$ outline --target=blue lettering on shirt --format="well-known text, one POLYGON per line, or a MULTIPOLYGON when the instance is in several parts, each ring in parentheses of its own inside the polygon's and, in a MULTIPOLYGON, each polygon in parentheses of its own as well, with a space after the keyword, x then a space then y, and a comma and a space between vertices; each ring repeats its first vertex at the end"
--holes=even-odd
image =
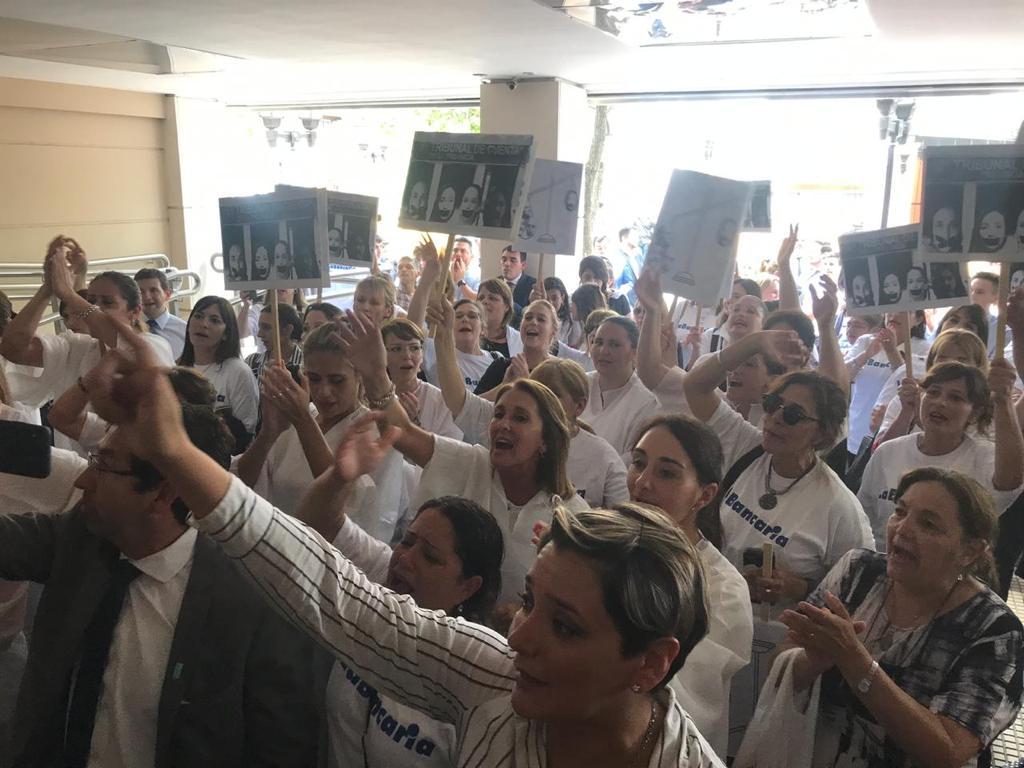
POLYGON ((725 499, 725 505, 734 511, 751 526, 771 541, 783 548, 788 544, 789 537, 783 534, 783 528, 779 525, 773 525, 758 516, 753 510, 742 503, 735 492, 731 492, 725 499))
POLYGON ((381 731, 397 744, 402 744, 404 748, 420 756, 429 757, 437 746, 430 738, 418 738, 420 730, 419 724, 411 723, 407 725, 400 724, 384 707, 376 689, 364 681, 346 665, 341 664, 345 671, 346 680, 354 686, 361 697, 367 700, 369 704, 369 714, 381 731))

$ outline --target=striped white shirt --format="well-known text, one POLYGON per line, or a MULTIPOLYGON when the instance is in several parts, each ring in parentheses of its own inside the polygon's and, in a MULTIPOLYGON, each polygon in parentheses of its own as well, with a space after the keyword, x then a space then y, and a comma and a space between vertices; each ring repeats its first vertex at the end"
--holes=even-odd
MULTIPOLYGON (((514 656, 504 638, 486 628, 417 607, 412 599, 376 585, 310 528, 280 512, 235 478, 217 508, 195 525, 219 542, 227 555, 237 560, 265 595, 295 623, 320 642, 343 664, 355 668, 383 694, 456 728, 455 764, 461 768, 542 768, 546 767, 545 724, 517 716, 511 707, 510 694, 515 683, 514 656)), ((667 688, 656 694, 668 713, 647 768, 725 768, 667 688)))

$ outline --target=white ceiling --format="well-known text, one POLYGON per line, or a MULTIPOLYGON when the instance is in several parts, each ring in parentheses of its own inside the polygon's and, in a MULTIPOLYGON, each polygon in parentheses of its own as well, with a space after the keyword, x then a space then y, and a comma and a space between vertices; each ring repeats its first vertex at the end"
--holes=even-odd
POLYGON ((870 0, 871 12, 881 30, 871 38, 636 49, 531 0, 333 0, 245 0, 0 0, 0 75, 218 98, 233 104, 476 97, 479 72, 498 77, 528 72, 582 83, 590 92, 693 91, 827 86, 1024 81, 1024 56, 1020 56, 1024 2, 1015 0, 870 0), (148 43, 171 47, 169 61, 162 62, 148 43), (15 19, 63 27, 59 29, 17 23, 15 19), (197 58, 178 48, 218 55, 197 58), (169 69, 190 74, 149 74, 169 69), (143 71, 120 71, 118 65, 143 71))

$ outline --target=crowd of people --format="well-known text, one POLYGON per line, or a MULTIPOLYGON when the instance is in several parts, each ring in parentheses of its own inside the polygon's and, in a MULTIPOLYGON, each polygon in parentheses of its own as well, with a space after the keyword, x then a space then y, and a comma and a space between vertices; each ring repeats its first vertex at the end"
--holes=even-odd
POLYGON ((730 294, 712 314, 667 297, 625 228, 616 254, 583 257, 576 285, 529 274, 529 255, 505 246, 493 273, 474 280, 476 242, 460 237, 446 263, 428 238, 398 262, 395 276, 373 273, 357 284, 350 308, 312 301, 296 288, 242 296, 237 310, 220 295, 198 298, 185 320, 170 310, 173 291, 163 270, 90 273, 87 253, 75 239, 59 235, 48 246, 39 290, 19 311, 0 293, 0 420, 41 424, 53 435, 48 478, 0 473, 0 766, 660 766, 744 766, 761 738, 810 740, 813 766, 988 766, 992 742, 1016 717, 1024 697, 1024 627, 1004 601, 1024 545, 1024 388, 1016 372, 1024 363, 1024 287, 1013 287, 1006 308, 1008 347, 997 349, 998 274, 980 271, 971 283, 974 303, 936 312, 848 315, 847 299, 825 269, 798 275, 792 263, 800 232, 792 228, 763 275, 736 275, 730 294), (754 728, 770 701, 793 710, 772 713, 791 733, 754 728), (40 332, 43 315, 54 300, 60 304, 61 332, 40 332), (809 714, 784 703, 812 701, 809 714))

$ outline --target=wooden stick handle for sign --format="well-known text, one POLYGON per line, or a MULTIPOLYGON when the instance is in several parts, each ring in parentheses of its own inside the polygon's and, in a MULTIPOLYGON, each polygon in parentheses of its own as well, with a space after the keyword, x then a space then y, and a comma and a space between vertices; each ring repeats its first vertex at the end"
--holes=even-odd
MULTIPOLYGON (((998 291, 998 312, 996 328, 995 355, 996 359, 1003 359, 1006 343, 1007 306, 1009 297, 1010 269, 1010 263, 1004 261, 1000 267, 1000 277, 998 291)), ((1024 343, 1015 340, 1015 343, 1024 343)))
POLYGON ((543 289, 544 281, 544 262, 545 254, 541 253, 539 256, 538 267, 537 280, 543 289))
POLYGON ((701 304, 696 304, 696 319, 694 327, 699 331, 701 327, 701 317, 703 308, 701 304))
POLYGON ((323 289, 324 288, 320 287, 317 290, 316 300, 318 304, 319 303, 322 302, 323 298, 323 289))
POLYGON ((272 359, 279 362, 282 358, 282 354, 280 336, 280 318, 277 289, 271 288, 268 292, 272 299, 272 320, 273 324, 272 345, 272 359))
MULTIPOLYGON (((774 573, 773 550, 773 544, 770 542, 763 542, 762 547, 762 561, 761 576, 764 578, 772 578, 774 573)), ((771 620, 771 612, 772 604, 768 602, 761 602, 761 619, 766 622, 771 620)))
MULTIPOLYGON (((678 296, 674 296, 670 307, 668 311, 668 316, 670 319, 673 318, 677 307, 679 298, 678 296)), ((684 308, 684 314, 685 312, 685 306, 684 308)))
MULTIPOLYGON (((431 301, 439 303, 444 293, 446 284, 450 271, 455 238, 455 234, 449 234, 447 240, 445 249, 441 257, 439 274, 432 290, 431 301)), ((436 338, 437 329, 435 325, 430 327, 430 338, 436 338)))
POLYGON ((912 338, 911 329, 913 325, 914 315, 914 311, 907 311, 906 316, 906 329, 907 335, 904 341, 904 352, 906 371, 906 376, 910 377, 914 377, 913 368, 912 345, 912 338))

